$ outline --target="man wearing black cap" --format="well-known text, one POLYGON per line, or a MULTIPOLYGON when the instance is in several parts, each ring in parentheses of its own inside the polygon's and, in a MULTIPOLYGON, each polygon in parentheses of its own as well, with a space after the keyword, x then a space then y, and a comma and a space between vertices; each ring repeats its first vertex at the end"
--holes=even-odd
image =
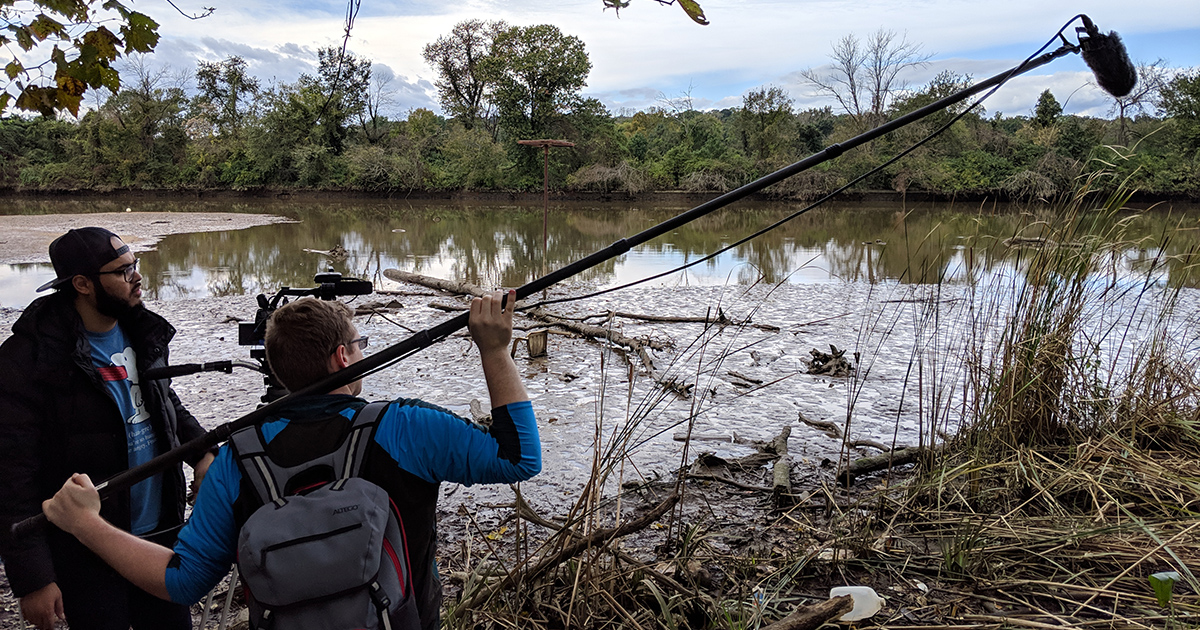
MULTIPOLYGON (((99 227, 72 229, 50 243, 49 253, 57 277, 37 290, 57 289, 31 303, 13 326, 13 334, 0 347, 0 552, 13 594, 20 598, 21 613, 37 628, 47 630, 65 616, 73 630, 191 629, 189 608, 163 601, 134 587, 73 538, 52 527, 19 540, 8 535, 12 523, 39 513, 43 499, 50 498, 75 471, 86 471, 94 478, 105 479, 205 433, 165 381, 139 381, 139 372, 167 365, 168 343, 176 331, 165 319, 143 307, 137 258, 117 235, 99 227)), ((182 469, 179 465, 105 501, 105 517, 127 531, 169 546, 183 518, 186 489, 182 469)), ((197 484, 213 458, 211 453, 192 463, 197 484)))

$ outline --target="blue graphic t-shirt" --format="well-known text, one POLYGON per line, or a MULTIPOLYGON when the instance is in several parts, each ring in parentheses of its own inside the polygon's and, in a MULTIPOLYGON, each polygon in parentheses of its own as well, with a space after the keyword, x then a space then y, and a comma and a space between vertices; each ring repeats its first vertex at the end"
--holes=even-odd
MULTIPOLYGON (((128 450, 129 468, 145 463, 160 453, 157 438, 149 420, 149 414, 145 407, 140 387, 135 354, 119 324, 107 333, 87 333, 91 344, 93 361, 105 385, 115 400, 124 419, 128 450)), ((163 477, 160 473, 131 487, 131 532, 136 535, 148 533, 157 528, 160 516, 163 477)))

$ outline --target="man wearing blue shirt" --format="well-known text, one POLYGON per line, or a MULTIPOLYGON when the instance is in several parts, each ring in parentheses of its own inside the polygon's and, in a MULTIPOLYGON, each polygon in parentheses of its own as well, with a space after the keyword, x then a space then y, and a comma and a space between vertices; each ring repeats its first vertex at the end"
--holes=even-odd
MULTIPOLYGON (((36 514, 43 500, 53 495, 75 471, 105 479, 205 433, 165 381, 143 381, 142 372, 168 364, 168 344, 176 331, 166 320, 143 306, 137 258, 117 235, 97 226, 72 229, 53 241, 48 249, 57 277, 37 290, 56 290, 30 304, 13 327, 13 333, 0 347, 0 550, 10 586, 20 601, 21 614, 37 628, 47 630, 65 616, 74 630, 179 630, 192 628, 188 607, 165 603, 133 586, 70 536, 51 528, 16 540, 7 534, 12 523, 36 514)), ((169 545, 183 520, 187 490, 181 467, 177 465, 114 496, 104 507, 103 516, 122 530, 169 545)), ((201 480, 213 454, 191 463, 201 480)))
MULTIPOLYGON (((540 442, 532 407, 509 351, 515 292, 508 294, 508 308, 502 308, 501 292, 473 300, 468 327, 478 349, 493 408, 493 425, 486 431, 438 407, 413 399, 394 400, 382 415, 360 475, 386 490, 398 508, 404 524, 417 605, 423 628, 437 628, 440 618, 441 588, 435 565, 436 527, 435 509, 440 482, 477 483, 512 483, 533 477, 541 468, 540 442)), ((221 449, 201 488, 191 520, 185 525, 173 550, 148 543, 109 525, 98 515, 99 497, 87 476, 76 474, 44 508, 51 521, 76 537, 134 583, 160 597, 185 604, 196 601, 223 577, 234 558, 238 530, 258 505, 227 445, 221 449)), ((341 303, 304 297, 276 310, 267 324, 266 355, 279 380, 293 392, 361 360, 368 340, 357 333, 350 309, 341 303)), ((359 398, 361 380, 322 395, 299 398, 259 426, 269 457, 281 465, 295 466, 332 451, 347 436, 352 415, 367 402, 359 398)))

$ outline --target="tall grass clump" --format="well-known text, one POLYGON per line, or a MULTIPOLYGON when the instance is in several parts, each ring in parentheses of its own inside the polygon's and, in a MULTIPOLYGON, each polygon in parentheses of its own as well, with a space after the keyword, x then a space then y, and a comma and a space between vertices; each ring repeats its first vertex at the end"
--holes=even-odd
MULTIPOLYGON (((1177 623, 1159 607, 1146 577, 1159 571, 1178 572, 1185 595, 1173 598, 1171 615, 1200 613, 1200 584, 1191 570, 1200 560, 1200 388, 1195 290, 1180 287, 1178 269, 1195 264, 1195 251, 1172 254, 1170 232, 1142 242, 1126 237, 1138 215, 1125 207, 1130 191, 1101 182, 1105 174, 1092 175, 1055 213, 1034 213, 1020 230, 1001 242, 976 242, 967 247, 967 258, 1017 261, 965 290, 969 304, 961 326, 957 423, 912 478, 869 499, 889 529, 864 533, 867 537, 904 538, 915 552, 902 558, 905 576, 919 575, 986 597, 961 604, 976 614, 1019 617, 1020 624, 1104 624, 1110 627, 1162 627, 1177 623), (1094 189, 1117 190, 1099 197, 1094 189)), ((884 556, 852 561, 875 570, 901 560, 884 556)))
MULTIPOLYGON (((1083 444, 1118 438, 1134 449, 1165 448, 1200 453, 1200 435, 1194 426, 1200 412, 1195 353, 1188 343, 1190 312, 1180 307, 1181 288, 1172 284, 1166 271, 1170 234, 1162 234, 1154 244, 1131 241, 1125 232, 1137 215, 1121 215, 1131 193, 1123 189, 1099 200, 1090 192, 1100 175, 1095 175, 1055 214, 1032 217, 1019 234, 991 247, 1015 248, 1013 271, 973 290, 968 339, 964 345, 963 422, 947 453, 986 464, 1005 460, 1032 451, 1069 457, 1083 444), (1155 252, 1134 268, 1126 263, 1121 252, 1138 248, 1155 252)), ((1191 253, 1184 253, 1174 264, 1191 264, 1191 253)))

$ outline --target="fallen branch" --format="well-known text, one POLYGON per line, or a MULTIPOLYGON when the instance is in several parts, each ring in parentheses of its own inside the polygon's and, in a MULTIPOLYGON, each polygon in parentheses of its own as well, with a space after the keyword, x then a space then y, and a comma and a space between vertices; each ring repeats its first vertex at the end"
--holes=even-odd
POLYGON ((746 445, 754 445, 756 442, 740 436, 735 432, 728 436, 704 435, 694 435, 689 436, 685 433, 680 432, 673 435, 673 440, 678 442, 689 441, 709 441, 727 443, 732 443, 746 445))
POLYGON ((918 447, 907 447, 885 452, 879 455, 861 458, 855 461, 848 466, 838 471, 836 479, 841 483, 852 483, 854 478, 859 475, 915 462, 925 449, 918 447))
POLYGON ((449 304, 437 302, 430 302, 427 306, 436 310, 440 310, 446 312, 460 312, 469 310, 469 306, 462 304, 449 304))
POLYGON ((786 617, 778 621, 762 627, 762 630, 814 630, 831 621, 839 618, 852 610, 854 606, 852 597, 848 595, 842 595, 811 606, 799 607, 786 617))
POLYGON ((454 610, 468 611, 476 608, 496 594, 510 588, 519 583, 530 583, 537 580, 551 570, 587 549, 607 543, 616 539, 644 529, 657 520, 677 503, 679 496, 677 492, 673 492, 661 503, 639 518, 628 522, 618 527, 597 530, 585 537, 578 538, 565 546, 558 552, 543 558, 527 570, 510 572, 505 578, 490 588, 478 592, 467 601, 460 604, 454 610))
MULTIPOLYGON (((605 550, 624 562, 645 573, 657 582, 662 585, 694 598, 702 598, 711 601, 711 597, 705 593, 691 589, 674 579, 652 568, 626 552, 607 546, 605 550)), ((517 501, 517 513, 521 518, 540 526, 555 531, 564 531, 564 526, 544 518, 535 512, 519 495, 517 501)), ((583 535, 573 530, 567 530, 568 534, 575 538, 583 538, 583 535)))
POLYGON ((435 294, 427 292, 418 292, 380 289, 376 288, 373 292, 380 295, 396 296, 419 297, 434 297, 435 294))
POLYGON ((734 377, 755 385, 761 385, 764 380, 756 378, 747 376, 737 371, 732 370, 727 372, 727 374, 734 377))
MULTIPOLYGON (((836 377, 847 377, 855 374, 855 366, 844 357, 846 349, 840 350, 830 343, 830 353, 825 353, 814 348, 810 352, 813 358, 809 364, 808 374, 817 375, 826 375, 836 377)), ((854 355, 856 364, 859 359, 859 353, 855 352, 854 355)))
MULTIPOLYGON (((803 414, 798 412, 798 418, 802 423, 820 430, 829 436, 840 441, 845 439, 841 428, 833 422, 812 420, 806 418, 803 414)), ((846 442, 847 446, 855 448, 862 447, 867 447, 874 448, 885 453, 893 450, 893 449, 877 441, 866 439, 855 439, 846 442)))
POLYGON ((615 317, 644 321, 670 323, 697 323, 721 325, 748 326, 771 332, 778 332, 781 328, 773 325, 752 323, 749 319, 738 321, 729 318, 719 309, 716 317, 708 316, 701 317, 691 316, 666 316, 639 314, 617 311, 610 311, 602 315, 592 315, 582 318, 583 322, 589 319, 615 317))
MULTIPOLYGON (((669 348, 669 344, 661 340, 649 339, 642 340, 626 336, 612 329, 581 323, 550 312, 542 308, 523 311, 524 316, 591 338, 599 338, 629 349, 639 357, 652 379, 664 387, 686 397, 690 392, 692 384, 679 382, 675 379, 659 376, 649 350, 661 350, 669 348)), ((425 286, 447 292, 477 296, 483 296, 485 291, 476 285, 464 282, 449 281, 394 269, 384 269, 384 275, 392 280, 425 286)), ((467 307, 460 305, 449 305, 435 302, 428 305, 432 308, 451 312, 465 310, 467 307)))
POLYGON ((473 284, 464 282, 450 281, 389 268, 383 271, 384 276, 395 281, 424 286, 449 293, 466 294, 481 297, 486 293, 483 289, 473 284))

